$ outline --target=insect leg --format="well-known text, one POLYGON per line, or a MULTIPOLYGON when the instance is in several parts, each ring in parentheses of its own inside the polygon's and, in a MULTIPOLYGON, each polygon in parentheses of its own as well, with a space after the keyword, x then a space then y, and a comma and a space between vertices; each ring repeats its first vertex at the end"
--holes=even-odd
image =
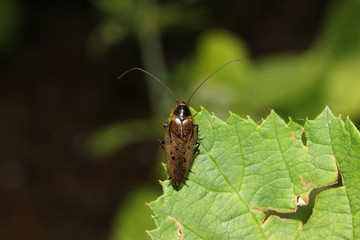
POLYGON ((164 147, 165 149, 165 145, 167 143, 163 140, 158 140, 160 145, 165 151, 164 147))
POLYGON ((193 144, 196 145, 195 150, 194 148, 194 152, 198 151, 198 149, 200 145, 200 141, 198 140, 193 144))

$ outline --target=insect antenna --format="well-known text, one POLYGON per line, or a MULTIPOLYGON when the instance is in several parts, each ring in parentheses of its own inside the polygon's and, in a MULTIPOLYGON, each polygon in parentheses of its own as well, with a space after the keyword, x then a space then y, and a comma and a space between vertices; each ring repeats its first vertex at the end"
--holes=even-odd
POLYGON ((133 67, 135 68, 132 68, 128 70, 119 76, 118 79, 122 78, 125 75, 132 71, 137 70, 138 70, 148 75, 159 82, 160 83, 170 92, 177 103, 178 103, 178 100, 176 96, 167 85, 158 78, 149 72, 145 70, 138 67, 133 67))
POLYGON ((220 67, 216 70, 200 83, 196 89, 194 90, 189 99, 187 102, 188 103, 189 103, 191 99, 194 95, 204 83, 208 80, 214 75, 228 65, 234 62, 245 61, 247 62, 247 60, 233 59, 235 60, 232 60, 226 63, 220 67))

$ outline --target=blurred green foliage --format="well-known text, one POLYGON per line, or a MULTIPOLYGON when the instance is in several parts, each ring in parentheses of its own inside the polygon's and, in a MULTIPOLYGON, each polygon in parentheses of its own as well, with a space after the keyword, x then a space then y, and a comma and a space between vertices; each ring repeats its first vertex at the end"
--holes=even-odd
POLYGON ((119 208, 114 220, 113 227, 113 232, 110 238, 112 240, 117 240, 121 239, 126 240, 134 240, 149 239, 145 230, 153 229, 155 225, 151 216, 152 212, 148 206, 147 207, 145 203, 155 198, 159 195, 159 192, 146 187, 142 187, 135 190, 129 194, 126 200, 122 204, 119 208))
POLYGON ((111 45, 118 43, 127 36, 132 35, 138 37, 140 41, 145 35, 149 34, 166 29, 180 31, 186 31, 194 29, 200 29, 206 22, 207 18, 203 8, 195 6, 198 0, 166 1, 160 4, 156 4, 150 0, 95 0, 94 5, 102 12, 102 22, 95 31, 90 41, 90 52, 96 56, 103 55, 111 45), (186 18, 182 17, 186 14, 186 18))
POLYGON ((134 132, 141 133, 141 139, 152 138, 154 137, 153 125, 157 126, 151 121, 141 120, 137 120, 139 121, 134 121, 122 123, 118 123, 108 126, 100 131, 94 133, 90 141, 91 148, 93 153, 97 155, 105 155, 113 153, 120 148, 118 146, 123 146, 129 143, 140 139, 134 132), (121 138, 118 137, 121 136, 121 138))
MULTIPOLYGON (((295 120, 315 117, 328 104, 335 114, 349 115, 354 122, 360 121, 360 95, 356 92, 360 90, 360 29, 358 25, 360 21, 360 2, 353 0, 334 1, 325 19, 322 29, 313 45, 306 52, 284 52, 254 60, 250 59, 247 46, 239 37, 223 29, 208 28, 198 37, 197 46, 193 55, 173 69, 164 81, 172 79, 171 87, 181 100, 186 100, 201 81, 222 65, 232 59, 241 59, 251 61, 234 63, 214 76, 193 98, 191 105, 198 110, 199 103, 223 118, 227 117, 229 110, 240 115, 250 115, 254 120, 266 115, 271 107, 281 115, 290 116, 295 120)), ((184 31, 201 28, 206 22, 206 12, 196 5, 196 0, 165 2, 157 5, 147 0, 134 1, 98 0, 94 3, 101 11, 103 22, 95 32, 91 41, 96 42, 91 49, 101 49, 103 54, 109 46, 120 41, 126 36, 133 34, 141 42, 142 38, 153 31, 163 34, 174 29, 184 31)), ((144 131, 143 125, 154 125, 154 120, 150 119, 129 124, 125 123, 111 131, 107 128, 98 132, 93 139, 93 146, 96 146, 96 152, 104 154, 109 149, 119 148, 133 141, 156 135, 162 130, 160 119, 165 120, 165 116, 158 113, 155 117, 159 127, 144 131), (129 136, 130 131, 133 137, 125 138, 125 141, 113 141, 120 136, 129 136)), ((160 51, 155 57, 152 44, 142 44, 142 51, 145 69, 158 76, 159 72, 148 63, 149 59, 157 59, 153 62, 165 62, 160 51)), ((125 212, 119 212, 119 218, 133 222, 132 218, 124 218, 125 214, 129 215, 130 208, 125 212)), ((132 225, 120 223, 117 227, 115 222, 115 230, 132 225)), ((134 213, 139 214, 148 219, 148 212, 134 213)), ((123 235, 115 239, 133 239, 123 235)), ((161 86, 157 85, 161 92, 167 93, 161 86)), ((136 225, 139 232, 142 226, 136 225)))
POLYGON ((1 0, 0 17, 0 54, 5 54, 3 53, 9 54, 11 49, 14 47, 18 37, 18 33, 21 22, 21 9, 17 0, 1 0))

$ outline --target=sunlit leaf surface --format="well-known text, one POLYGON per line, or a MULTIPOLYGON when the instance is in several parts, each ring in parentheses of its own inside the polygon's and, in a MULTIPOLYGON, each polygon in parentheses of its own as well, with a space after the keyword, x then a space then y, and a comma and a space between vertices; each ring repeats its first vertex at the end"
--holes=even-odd
POLYGON ((167 181, 162 182, 164 194, 150 205, 155 214, 154 218, 158 228, 149 232, 152 239, 263 239, 311 239, 315 236, 319 239, 360 239, 360 187, 360 134, 349 119, 344 121, 334 116, 327 107, 315 120, 307 120, 303 127, 291 120, 287 123, 273 112, 260 124, 233 114, 225 122, 203 109, 196 115, 195 120, 199 125, 201 141, 200 152, 194 161, 189 179, 181 189, 177 190, 167 181), (294 212, 297 207, 297 198, 301 198, 306 204, 308 195, 312 189, 338 182, 338 168, 343 176, 343 186, 322 191, 317 197, 312 215, 305 225, 299 220, 280 218, 276 216, 271 216, 265 220, 265 211, 271 209, 281 212, 294 212), (304 132, 306 137, 301 138, 304 132))

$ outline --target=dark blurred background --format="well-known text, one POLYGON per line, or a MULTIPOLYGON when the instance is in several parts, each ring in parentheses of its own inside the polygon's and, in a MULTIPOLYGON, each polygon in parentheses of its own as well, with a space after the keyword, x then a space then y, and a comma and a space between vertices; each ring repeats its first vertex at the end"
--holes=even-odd
POLYGON ((315 118, 328 104, 335 114, 349 115, 353 121, 360 122, 360 64, 359 2, 351 0, 255 1, 246 0, 240 1, 185 0, 177 1, 127 0, 66 0, 57 2, 36 0, 0 0, 0 154, 0 239, 58 240, 147 239, 145 230, 154 228, 151 212, 144 203, 154 200, 162 194, 157 180, 166 178, 160 163, 164 158, 156 140, 162 138, 162 125, 174 104, 172 97, 160 84, 138 72, 133 72, 118 80, 118 76, 131 67, 142 67, 162 79, 180 99, 186 100, 202 80, 227 61, 237 58, 250 62, 236 62, 224 69, 207 82, 194 97, 191 106, 199 111, 200 104, 226 121, 229 110, 244 117, 248 115, 257 121, 266 117, 271 108, 287 120, 289 116, 301 124, 306 117, 315 118))

